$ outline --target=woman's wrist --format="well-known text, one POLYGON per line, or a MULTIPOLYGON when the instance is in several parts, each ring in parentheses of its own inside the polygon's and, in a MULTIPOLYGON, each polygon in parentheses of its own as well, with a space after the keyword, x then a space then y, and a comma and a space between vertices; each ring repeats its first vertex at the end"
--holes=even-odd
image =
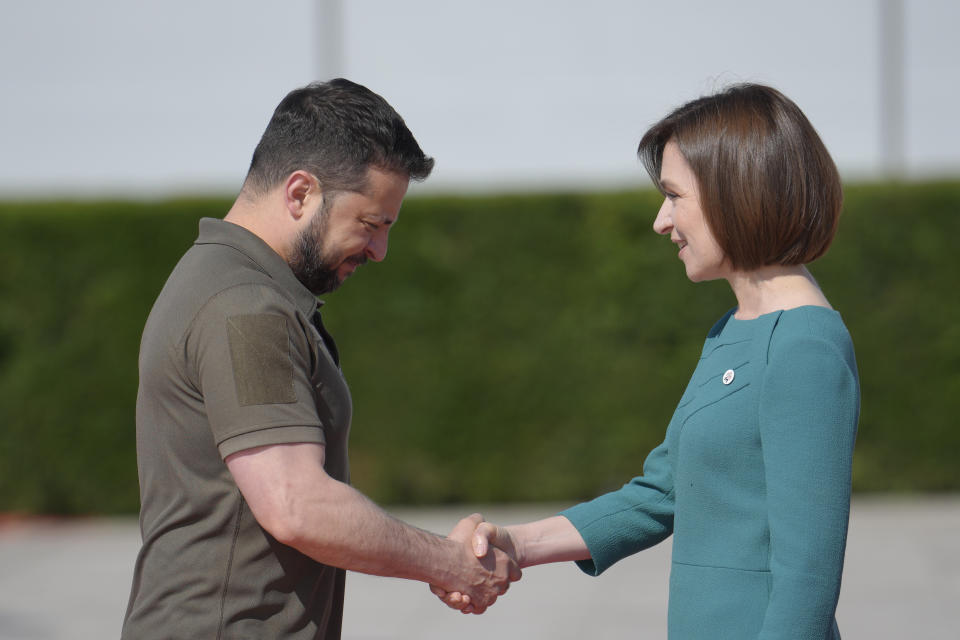
POLYGON ((518 563, 522 568, 547 563, 586 559, 590 557, 589 550, 577 529, 563 515, 529 523, 505 527, 516 549, 518 563))

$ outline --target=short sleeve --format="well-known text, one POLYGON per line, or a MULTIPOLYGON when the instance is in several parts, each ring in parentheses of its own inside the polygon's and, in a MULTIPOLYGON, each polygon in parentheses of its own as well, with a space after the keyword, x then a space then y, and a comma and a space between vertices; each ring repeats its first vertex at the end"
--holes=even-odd
POLYGON ((269 286, 257 284, 246 284, 232 287, 216 295, 203 306, 191 326, 184 343, 186 361, 200 391, 212 434, 222 457, 257 446, 303 442, 325 443, 323 426, 318 414, 311 376, 311 364, 314 360, 312 338, 294 304, 279 291, 269 286))

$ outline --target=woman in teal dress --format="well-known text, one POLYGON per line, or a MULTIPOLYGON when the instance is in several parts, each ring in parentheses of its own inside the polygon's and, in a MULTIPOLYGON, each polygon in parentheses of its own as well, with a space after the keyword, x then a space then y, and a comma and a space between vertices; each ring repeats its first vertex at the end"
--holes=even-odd
MULTIPOLYGON (((665 199, 652 227, 674 243, 690 281, 727 280, 738 303, 709 330, 699 362, 667 428, 664 441, 645 460, 642 473, 619 489, 541 521, 503 527, 483 522, 473 534, 478 556, 493 544, 515 555, 521 567, 572 559, 589 575, 598 575, 618 560, 673 536, 668 623, 670 639, 838 639, 835 612, 839 596, 850 504, 852 455, 859 413, 859 383, 851 339, 842 321, 804 265, 825 254, 834 236, 842 201, 840 181, 834 163, 811 124, 795 104, 774 89, 760 85, 739 85, 681 106, 651 128, 640 141, 638 155, 665 199)), ((435 590, 449 605, 469 613, 471 607, 464 597, 435 590)))

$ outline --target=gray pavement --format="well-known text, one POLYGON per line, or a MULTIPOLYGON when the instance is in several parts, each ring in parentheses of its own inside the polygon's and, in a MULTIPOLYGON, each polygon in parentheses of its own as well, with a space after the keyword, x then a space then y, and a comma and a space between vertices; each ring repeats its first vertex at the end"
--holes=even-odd
MULTIPOLYGON (((571 563, 530 568, 506 596, 482 616, 466 616, 443 608, 422 584, 351 573, 348 577, 344 640, 472 638, 576 639, 665 638, 670 544, 664 543, 617 564, 598 579, 584 576, 571 563)), ((960 638, 960 496, 899 498, 859 497, 854 500, 838 619, 844 639, 960 638)), ((135 519, 94 519, 90 520, 0 522, 0 640, 100 640, 118 637, 139 537, 135 519)), ((552 515, 558 508, 552 505, 392 509, 394 514, 418 526, 443 533, 468 512, 479 510, 490 520, 506 524, 552 515)))

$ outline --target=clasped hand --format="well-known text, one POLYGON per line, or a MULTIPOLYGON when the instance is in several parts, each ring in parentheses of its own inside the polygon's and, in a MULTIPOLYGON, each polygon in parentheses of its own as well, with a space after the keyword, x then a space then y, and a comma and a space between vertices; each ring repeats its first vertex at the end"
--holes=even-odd
POLYGON ((519 563, 518 550, 512 537, 505 528, 484 521, 483 516, 479 514, 472 514, 459 522, 448 535, 448 539, 463 544, 473 563, 477 562, 486 567, 491 574, 489 579, 469 590, 448 590, 436 584, 430 584, 431 591, 449 607, 465 613, 481 614, 507 591, 511 582, 519 580, 522 574, 519 563))

